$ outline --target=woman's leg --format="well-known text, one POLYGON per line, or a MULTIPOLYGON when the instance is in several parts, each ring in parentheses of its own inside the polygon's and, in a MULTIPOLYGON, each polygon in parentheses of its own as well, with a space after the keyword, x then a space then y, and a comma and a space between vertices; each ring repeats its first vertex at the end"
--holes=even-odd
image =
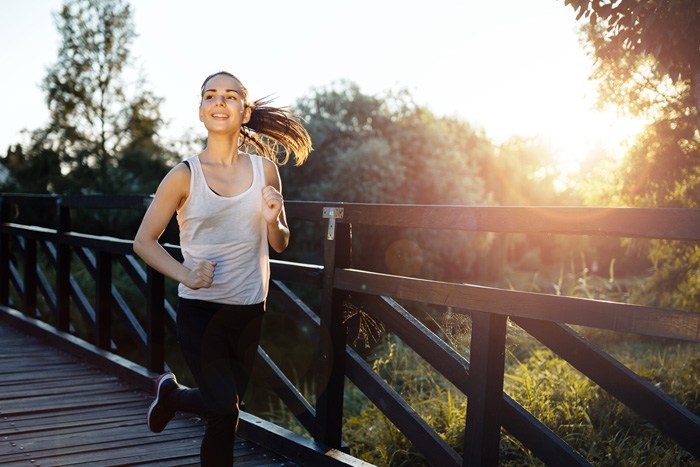
POLYGON ((242 306, 221 305, 189 300, 182 301, 178 311, 178 337, 183 353, 198 386, 198 391, 194 389, 176 394, 173 400, 180 408, 189 405, 195 407, 199 404, 207 421, 207 427, 201 447, 202 466, 228 466, 232 464, 233 447, 239 414, 239 403, 244 394, 259 341, 264 305, 242 306))

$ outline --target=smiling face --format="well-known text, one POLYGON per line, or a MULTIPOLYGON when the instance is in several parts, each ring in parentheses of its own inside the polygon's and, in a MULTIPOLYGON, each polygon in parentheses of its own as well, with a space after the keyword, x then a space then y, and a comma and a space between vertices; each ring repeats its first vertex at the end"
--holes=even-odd
POLYGON ((250 118, 251 109, 245 105, 246 90, 236 78, 226 74, 216 74, 206 81, 202 89, 202 96, 199 108, 199 118, 204 124, 208 131, 219 133, 234 133, 239 131, 242 124, 247 123, 250 118))

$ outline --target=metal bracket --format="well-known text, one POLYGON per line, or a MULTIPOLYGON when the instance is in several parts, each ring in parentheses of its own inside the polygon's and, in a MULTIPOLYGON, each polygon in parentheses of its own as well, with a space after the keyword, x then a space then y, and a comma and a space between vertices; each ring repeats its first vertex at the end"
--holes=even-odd
POLYGON ((343 208, 323 208, 322 218, 328 218, 328 223, 327 240, 334 240, 335 234, 335 220, 338 219, 343 218, 344 210, 343 208))

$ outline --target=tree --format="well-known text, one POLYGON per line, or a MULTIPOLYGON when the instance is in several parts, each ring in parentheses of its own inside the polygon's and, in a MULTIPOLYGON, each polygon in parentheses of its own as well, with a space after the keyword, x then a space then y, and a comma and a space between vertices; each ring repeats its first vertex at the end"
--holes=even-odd
MULTIPOLYGON (((593 77, 598 81, 601 105, 612 104, 629 113, 647 117, 650 123, 630 146, 611 180, 607 194, 601 195, 618 205, 697 208, 700 204, 700 46, 700 3, 690 0, 677 0, 646 2, 623 0, 613 3, 599 1, 567 0, 578 12, 578 18, 586 16, 589 20, 583 29, 597 59, 593 77)), ((642 289, 632 297, 637 302, 700 311, 700 248, 694 243, 653 241, 649 242, 633 242, 631 246, 646 250, 654 270, 642 289)))
POLYGON ((21 145, 16 145, 9 148, 4 161, 4 166, 8 169, 9 177, 3 184, 5 191, 25 191, 38 193, 42 193, 55 188, 54 181, 59 180, 61 176, 60 169, 59 154, 49 149, 43 149, 32 155, 27 155, 21 145))
POLYGON ((650 1, 628 0, 565 0, 565 5, 571 5, 577 13, 577 19, 584 17, 589 18, 591 25, 598 28, 600 33, 591 41, 597 57, 604 59, 621 52, 628 52, 633 56, 653 56, 659 71, 669 76, 673 82, 685 81, 689 83, 693 99, 693 110, 696 121, 696 128, 700 128, 700 3, 696 0, 664 0, 650 1))
MULTIPOLYGON (((427 204, 487 204, 489 200, 479 173, 478 161, 484 152, 493 151, 492 145, 479 133, 456 119, 435 117, 430 111, 415 104, 406 92, 400 91, 380 96, 370 96, 362 93, 356 84, 341 82, 329 87, 315 90, 312 95, 299 101, 295 110, 304 118, 315 148, 309 160, 301 167, 283 167, 281 171, 286 199, 384 203, 427 204)), ((472 234, 460 232, 430 232, 396 229, 380 232, 366 226, 353 232, 353 246, 360 265, 375 270, 386 270, 393 262, 386 255, 398 251, 396 245, 409 245, 421 251, 424 259, 421 270, 412 273, 439 277, 464 278, 473 273, 471 266, 488 245, 475 246, 472 234)), ((296 228, 292 246, 306 242, 297 259, 313 262, 319 258, 308 257, 308 250, 315 248, 296 228)))
POLYGON ((494 150, 486 138, 464 123, 454 119, 437 117, 426 109, 415 104, 404 90, 380 96, 369 96, 362 93, 356 83, 340 82, 331 86, 314 90, 311 96, 299 100, 295 109, 304 119, 314 144, 314 153, 302 167, 282 168, 288 196, 295 199, 350 201, 357 202, 435 204, 471 204, 484 202, 486 198, 477 163, 480 152, 494 150))
POLYGON ((147 90, 142 80, 130 84, 123 78, 129 66, 130 45, 135 35, 130 6, 125 0, 67 0, 55 17, 61 41, 56 62, 49 68, 43 84, 50 117, 48 126, 33 131, 25 148, 7 152, 6 165, 21 156, 24 170, 13 170, 15 187, 24 191, 98 193, 137 192, 152 192, 165 171, 165 161, 172 155, 157 141, 157 134, 162 122, 159 111, 160 99, 147 90), (51 160, 52 170, 43 169, 48 156, 51 160))

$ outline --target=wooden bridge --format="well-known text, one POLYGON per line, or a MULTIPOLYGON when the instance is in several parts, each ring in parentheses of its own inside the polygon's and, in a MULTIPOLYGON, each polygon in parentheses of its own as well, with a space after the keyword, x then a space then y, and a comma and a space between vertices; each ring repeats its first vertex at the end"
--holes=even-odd
MULTIPOLYGON (((50 466, 81 464, 93 466, 124 465, 199 465, 199 447, 204 430, 201 421, 194 418, 178 417, 170 423, 167 432, 155 436, 144 426, 144 415, 151 400, 147 392, 121 378, 106 373, 95 357, 90 355, 91 364, 75 355, 67 354, 30 335, 44 328, 44 337, 60 338, 52 331, 9 310, 4 309, 6 321, 0 322, 0 373, 2 377, 0 400, 1 413, 0 430, 2 441, 0 464, 50 466)), ((299 464, 247 440, 238 439, 234 451, 237 466, 295 466, 299 464)), ((89 346, 76 343, 74 350, 82 348, 90 353, 89 346)), ((249 424, 252 417, 246 415, 249 424)))
MULTIPOLYGON (((677 310, 508 290, 410 277, 353 268, 352 231, 377 227, 479 232, 508 232, 652 238, 700 241, 700 209, 566 208, 527 208, 286 202, 290 221, 314 224, 323 257, 320 265, 273 260, 270 303, 313 331, 315 394, 303 394, 261 344, 257 369, 308 435, 300 435, 244 412, 236 454, 241 463, 248 454, 250 465, 363 465, 343 441, 343 403, 346 380, 355 385, 399 429, 431 465, 497 465, 502 428, 547 465, 590 465, 589 461, 503 391, 507 320, 515 323, 700 460, 700 418, 576 333, 569 324, 700 343, 700 314, 677 310), (409 346, 467 397, 463 446, 450 446, 348 343, 343 310, 349 306, 365 312, 409 346), (406 303, 426 304, 470 316, 472 333, 469 362, 414 316, 406 303), (294 290, 315 290, 321 299, 312 307, 294 290)), ((0 328, 0 390, 0 463, 34 461, 34 466, 84 462, 90 465, 184 464, 196 462, 201 422, 179 417, 172 432, 153 436, 134 420, 144 415, 154 375, 175 364, 165 350, 174 333, 173 293, 167 279, 134 258, 131 240, 78 231, 76 220, 82 211, 133 211, 139 220, 151 199, 147 197, 41 196, 4 194, 0 200, 0 314, 5 324, 0 328), (141 299, 141 314, 116 280, 115 269, 141 299), (51 451, 63 442, 76 448, 51 451), (118 410, 109 399, 125 400, 118 410)), ((177 245, 164 244, 173 257, 181 258, 177 245)))

